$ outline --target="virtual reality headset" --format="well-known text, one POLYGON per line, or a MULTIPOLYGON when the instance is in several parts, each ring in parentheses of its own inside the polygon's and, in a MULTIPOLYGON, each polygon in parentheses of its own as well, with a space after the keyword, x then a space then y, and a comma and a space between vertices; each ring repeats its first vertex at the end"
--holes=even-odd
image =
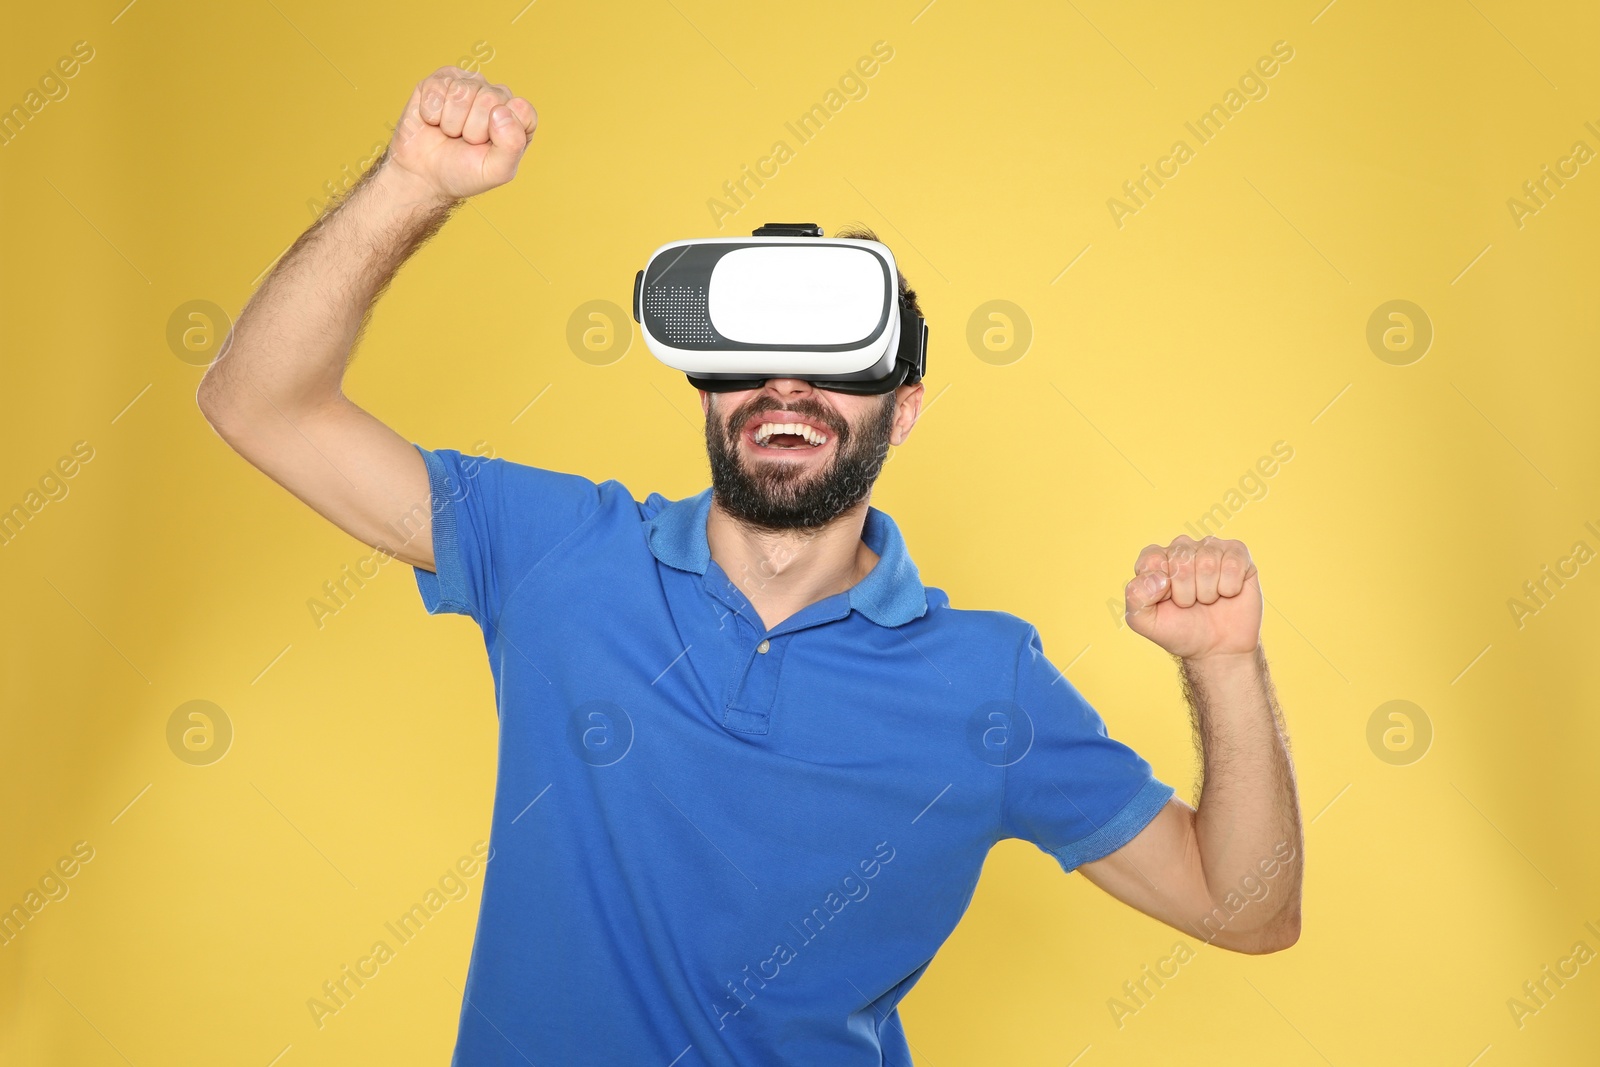
POLYGON ((760 388, 770 378, 800 378, 821 389, 858 394, 880 394, 923 379, 928 331, 922 316, 900 306, 897 269, 891 249, 876 240, 825 238, 818 225, 767 223, 745 237, 674 241, 658 248, 635 278, 633 314, 654 357, 684 374, 696 388, 717 392, 760 388))

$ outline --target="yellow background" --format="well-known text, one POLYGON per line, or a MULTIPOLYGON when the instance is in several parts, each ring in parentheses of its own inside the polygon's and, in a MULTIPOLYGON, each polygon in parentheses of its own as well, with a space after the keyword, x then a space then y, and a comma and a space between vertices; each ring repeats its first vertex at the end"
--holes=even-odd
POLYGON ((319 1030, 305 1004, 488 831, 496 738, 490 672, 471 623, 425 616, 407 568, 392 563, 318 629, 306 602, 368 552, 249 467, 211 433, 192 401, 201 371, 167 344, 168 318, 193 299, 236 312, 326 192, 384 144, 414 82, 488 44, 483 74, 535 102, 542 122, 517 180, 464 206, 382 298, 346 383, 354 399, 419 444, 482 451, 681 498, 709 482, 695 392, 639 343, 605 366, 578 358, 565 340, 569 315, 591 299, 628 305, 634 272, 666 240, 746 233, 767 220, 870 225, 895 249, 930 318, 928 408, 872 498, 902 527, 924 578, 963 606, 1027 617, 1111 726, 1191 801, 1195 755, 1171 662, 1108 611, 1142 546, 1180 534, 1280 440, 1295 454, 1220 531, 1251 546, 1268 600, 1264 639, 1290 727, 1307 832, 1304 934, 1291 951, 1257 958, 1203 946, 1123 906, 1018 840, 996 848, 969 913, 902 1010, 919 1064, 1577 1064, 1600 1058, 1600 962, 1592 962, 1519 1028, 1506 1002, 1600 927, 1595 797, 1598 567, 1591 561, 1519 629, 1506 602, 1582 541, 1600 550, 1600 481, 1594 473, 1600 164, 1592 162, 1519 228, 1506 202, 1600 125, 1594 5, 1509 3, 1156 5, 936 3, 756 5, 701 0, 467 5, 174 4, 28 4, 0 35, 0 105, 16 104, 79 39, 96 54, 0 154, 4 420, 0 435, 0 507, 18 503, 78 440, 95 455, 1 552, 4 752, 0 903, 15 903, 80 839, 96 854, 0 954, 0 1060, 21 1064, 441 1064, 451 1051, 482 876, 319 1030), (1395 298, 1424 308, 1436 336, 1419 362, 1391 366, 1367 347, 1368 316, 1395 298), (235 734, 223 760, 192 767, 167 747, 173 709, 197 698, 224 708, 235 734), (1368 718, 1396 698, 1421 707, 1434 733, 1423 759, 1393 766, 1367 745, 1368 718), (808 145, 784 130, 880 39, 894 53, 808 145), (1279 40, 1295 54, 1208 145, 1182 127, 1217 102, 1279 40), (1020 306, 1034 334, 1022 357, 968 347, 968 319, 991 299, 1020 306), (1119 1029, 1106 1002, 1182 939, 1199 954, 1119 1029), (1106 202, 1182 137, 1196 155, 1119 229, 1106 202), (795 154, 719 231, 706 203, 781 138, 795 154))

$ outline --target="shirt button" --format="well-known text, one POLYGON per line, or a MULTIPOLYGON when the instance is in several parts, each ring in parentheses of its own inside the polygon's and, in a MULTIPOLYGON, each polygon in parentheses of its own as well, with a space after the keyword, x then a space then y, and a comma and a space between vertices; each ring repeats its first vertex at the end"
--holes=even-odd
POLYGON ((757 647, 757 652, 764 654, 768 652, 770 647, 770 641, 764 638, 757 647))

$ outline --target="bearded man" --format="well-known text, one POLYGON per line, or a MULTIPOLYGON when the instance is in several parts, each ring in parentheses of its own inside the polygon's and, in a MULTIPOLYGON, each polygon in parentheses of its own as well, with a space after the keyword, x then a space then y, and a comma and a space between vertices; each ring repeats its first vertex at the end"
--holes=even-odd
MULTIPOLYGON (((700 393, 712 485, 684 499, 636 498, 619 482, 411 444, 344 396, 342 375, 368 312, 401 265, 467 198, 511 181, 537 123, 531 104, 476 74, 446 66, 415 86, 386 155, 282 257, 245 308, 199 389, 198 404, 219 435, 254 465, 353 536, 412 565, 426 610, 467 615, 481 628, 495 682, 500 738, 488 867, 455 1048, 455 1064, 821 1064, 844 1067, 911 1062, 897 1008, 968 907, 986 854, 1001 839, 1024 838, 1122 901, 1189 935, 1246 954, 1286 949, 1299 935, 1301 828, 1286 738, 1259 644, 1262 597, 1250 554, 1239 541, 1178 539, 1140 551, 1125 592, 1129 625, 1179 660, 1205 760, 1222 757, 1197 809, 1178 799, 1044 655, 1037 628, 1008 612, 954 609, 942 589, 924 585, 894 521, 869 501, 889 450, 908 441, 925 391, 904 365, 879 394, 833 392, 798 378, 766 378, 758 388, 700 393), (1236 885, 1269 884, 1236 909, 1236 885)), ((921 314, 902 276, 899 301, 921 314)))

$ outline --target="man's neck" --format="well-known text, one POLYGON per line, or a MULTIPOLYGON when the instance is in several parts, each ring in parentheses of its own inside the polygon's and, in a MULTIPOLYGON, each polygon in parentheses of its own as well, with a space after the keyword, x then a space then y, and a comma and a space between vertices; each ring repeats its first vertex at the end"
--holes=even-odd
POLYGON ((869 504, 865 500, 824 527, 800 530, 766 531, 743 524, 722 509, 714 497, 706 525, 710 555, 753 606, 768 630, 808 606, 850 588, 867 576, 880 557, 861 539, 869 504))

